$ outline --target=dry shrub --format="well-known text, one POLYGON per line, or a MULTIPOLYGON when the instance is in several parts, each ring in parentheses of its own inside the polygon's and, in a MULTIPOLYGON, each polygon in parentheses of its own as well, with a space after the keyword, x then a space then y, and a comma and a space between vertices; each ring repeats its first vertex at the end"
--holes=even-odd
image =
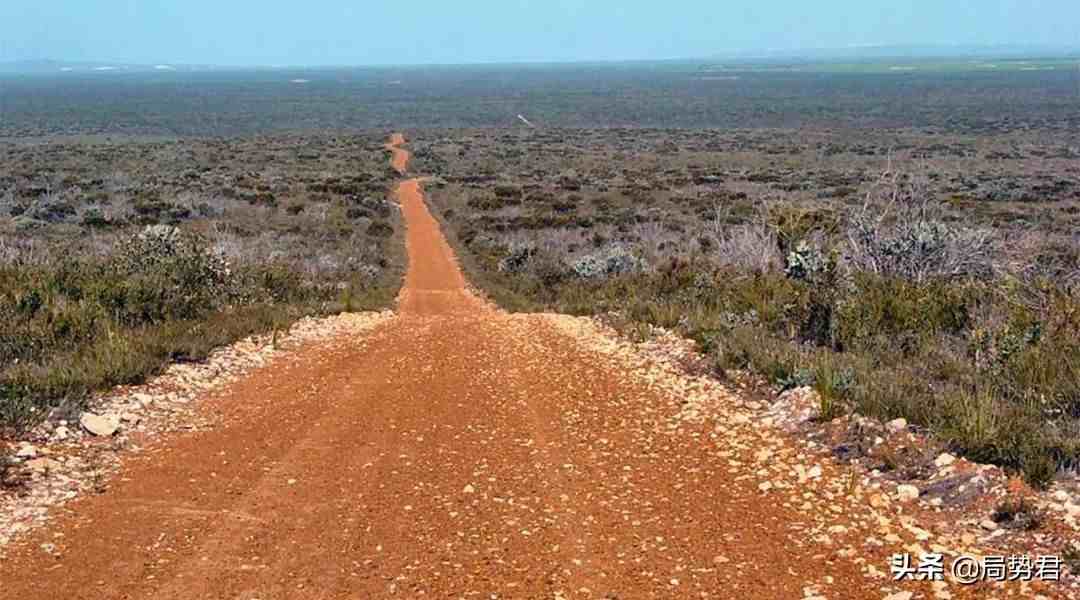
POLYGON ((994 273, 997 254, 997 240, 989 230, 963 227, 947 223, 945 219, 945 205, 935 199, 933 194, 921 180, 908 178, 898 173, 886 173, 874 190, 868 193, 862 207, 850 215, 847 228, 847 262, 852 270, 922 282, 937 278, 988 277, 994 273))
POLYGON ((714 217, 709 226, 709 233, 716 249, 711 253, 718 265, 758 274, 779 269, 782 265, 782 258, 779 249, 779 239, 775 228, 768 223, 767 203, 758 210, 753 221, 745 224, 730 225, 730 206, 717 204, 714 210, 714 217))

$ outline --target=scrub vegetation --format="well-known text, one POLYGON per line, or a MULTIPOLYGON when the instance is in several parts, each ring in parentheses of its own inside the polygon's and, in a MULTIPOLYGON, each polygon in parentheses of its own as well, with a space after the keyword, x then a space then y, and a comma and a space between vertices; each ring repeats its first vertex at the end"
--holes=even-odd
POLYGON ((755 372, 781 389, 810 385, 820 392, 824 418, 855 410, 883 418, 904 417, 964 455, 1021 470, 1036 485, 1080 463, 1080 244, 1080 148, 1077 71, 1069 61, 933 65, 925 62, 898 70, 888 65, 655 63, 623 65, 420 68, 5 77, 0 91, 0 314, 0 427, 9 432, 28 426, 52 410, 78 408, 95 389, 142 379, 170 360, 199 360, 214 346, 248 333, 282 327, 296 316, 387 305, 394 296, 403 264, 400 222, 386 195, 393 179, 381 147, 388 129, 405 129, 414 155, 411 172, 434 176, 427 189, 474 281, 506 308, 603 315, 632 332, 647 336, 650 325, 672 328, 698 341, 720 375, 736 370, 755 372))
POLYGON ((93 393, 114 385, 140 382, 172 361, 199 361, 215 348, 251 334, 287 328, 297 317, 385 307, 392 303, 403 267, 399 218, 388 197, 391 181, 380 133, 354 136, 285 136, 244 140, 16 145, 0 148, 0 161, 6 168, 0 179, 0 405, 0 432, 15 433, 32 426, 49 414, 78 412, 93 393))
POLYGON ((855 411, 885 419, 901 417, 935 435, 959 454, 1022 471, 1033 484, 1045 485, 1059 470, 1080 466, 1080 246, 1076 237, 1078 173, 1072 160, 1048 158, 1062 141, 1003 136, 995 138, 862 134, 856 148, 845 133, 718 131, 565 130, 434 135, 413 141, 418 161, 440 176, 429 187, 434 207, 451 230, 474 280, 505 308, 605 316, 632 333, 648 335, 648 325, 673 329, 696 340, 721 375, 734 369, 764 376, 778 390, 812 385, 820 394, 824 419, 855 411))

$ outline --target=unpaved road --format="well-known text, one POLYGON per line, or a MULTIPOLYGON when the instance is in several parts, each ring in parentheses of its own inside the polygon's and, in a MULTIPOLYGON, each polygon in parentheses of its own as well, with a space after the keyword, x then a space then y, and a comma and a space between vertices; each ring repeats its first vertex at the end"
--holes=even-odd
POLYGON ((391 167, 400 174, 405 175, 410 157, 410 153, 401 147, 406 141, 403 134, 396 133, 391 135, 390 139, 385 146, 391 153, 391 167))
MULTIPOLYGON (((106 492, 77 501, 0 564, 0 598, 11 599, 134 598, 138 599, 431 598, 692 598, 799 599, 817 592, 828 598, 883 598, 892 582, 864 576, 866 563, 887 572, 887 546, 867 555, 862 549, 865 535, 881 535, 838 498, 829 466, 821 480, 766 494, 753 459, 767 437, 752 423, 677 422, 683 398, 644 383, 635 366, 581 344, 552 316, 503 314, 470 295, 450 249, 423 201, 420 181, 400 185, 410 264, 397 316, 362 337, 314 347, 298 360, 265 368, 204 402, 203 409, 220 417, 215 430, 176 436, 131 459, 106 492), (850 545, 837 529, 830 544, 811 544, 813 520, 823 515, 848 523, 850 545)), ((778 442, 773 466, 801 459, 778 442)), ((912 584, 922 597, 934 598, 927 584, 912 584)), ((395 166, 404 171, 408 155, 400 152, 395 166)))

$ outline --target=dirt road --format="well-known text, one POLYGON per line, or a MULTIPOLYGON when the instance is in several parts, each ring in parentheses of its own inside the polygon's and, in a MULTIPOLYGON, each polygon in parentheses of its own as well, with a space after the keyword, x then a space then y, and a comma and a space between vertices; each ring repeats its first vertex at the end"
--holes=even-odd
POLYGON ((401 147, 406 141, 403 134, 396 133, 391 136, 385 147, 391 152, 391 167, 401 174, 405 175, 410 157, 409 153, 401 147))
MULTIPOLYGON (((397 316, 365 336, 313 347, 299 359, 263 369, 204 402, 203 409, 220 417, 217 429, 169 439, 129 462, 105 493, 79 500, 0 564, 0 597, 7 599, 133 598, 137 599, 430 598, 703 598, 782 599, 812 597, 881 599, 896 588, 886 576, 866 577, 867 565, 887 572, 887 544, 869 553, 864 538, 881 535, 881 522, 859 511, 866 498, 844 501, 843 481, 829 469, 795 479, 794 461, 810 460, 735 412, 714 418, 686 416, 686 397, 642 376, 643 365, 579 341, 570 319, 540 315, 513 316, 494 310, 468 292, 451 250, 425 206, 419 181, 405 181, 399 189, 411 261, 397 316), (763 448, 776 456, 761 463, 763 448)), ((405 170, 407 155, 396 153, 395 165, 405 170)))

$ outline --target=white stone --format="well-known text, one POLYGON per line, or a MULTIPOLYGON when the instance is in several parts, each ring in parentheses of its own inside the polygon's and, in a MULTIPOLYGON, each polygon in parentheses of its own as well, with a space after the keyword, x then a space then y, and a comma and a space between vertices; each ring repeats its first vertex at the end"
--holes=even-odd
POLYGON ((80 423, 83 428, 93 435, 105 437, 115 434, 119 427, 119 420, 113 416, 103 416, 88 412, 84 412, 80 418, 80 423))
POLYGON ((937 467, 942 468, 952 465, 956 462, 956 457, 948 453, 942 453, 935 459, 934 463, 937 467))
POLYGON ((27 443, 22 443, 14 455, 18 458, 32 459, 38 456, 38 449, 34 446, 27 443))
POLYGON ((912 501, 918 498, 920 494, 920 490, 916 486, 908 484, 904 484, 897 487, 896 494, 897 497, 900 501, 905 502, 912 501))
POLYGON ((147 394, 139 393, 135 393, 132 397, 135 401, 144 406, 153 402, 154 398, 147 394))

